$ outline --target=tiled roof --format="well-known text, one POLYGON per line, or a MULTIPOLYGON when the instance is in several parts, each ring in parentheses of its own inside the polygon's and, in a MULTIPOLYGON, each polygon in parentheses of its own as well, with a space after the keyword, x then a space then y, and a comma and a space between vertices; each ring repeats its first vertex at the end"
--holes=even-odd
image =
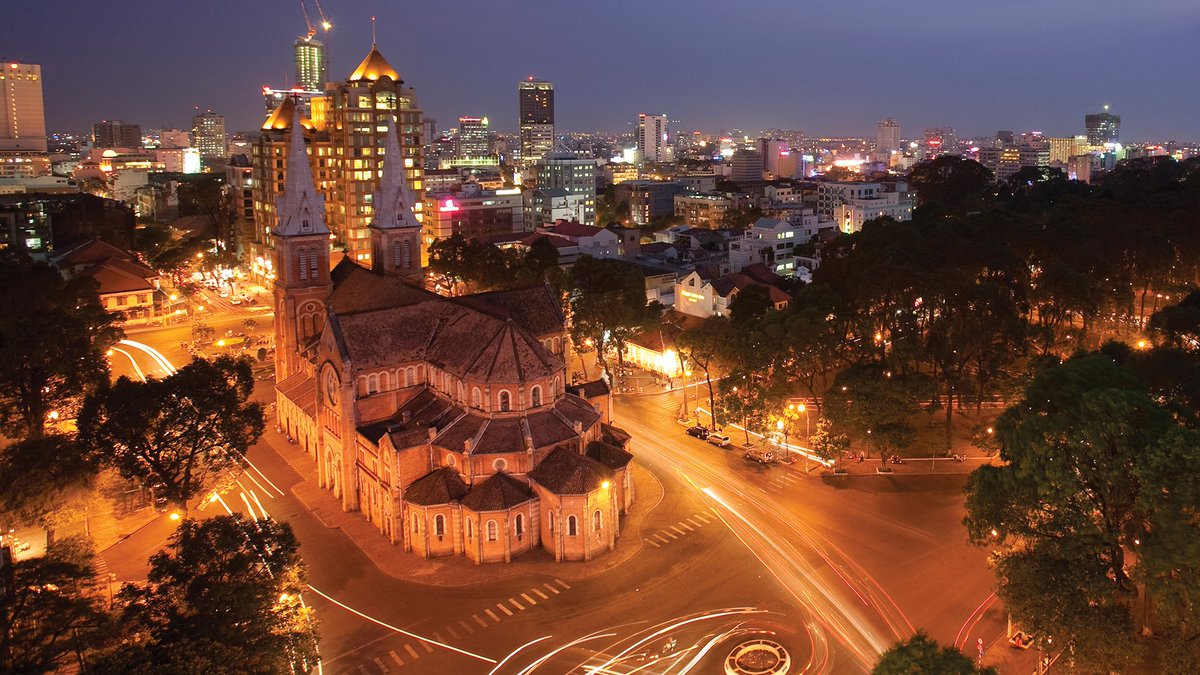
POLYGON ((613 476, 612 470, 598 462, 582 455, 564 446, 559 446, 552 451, 528 474, 529 478, 554 493, 560 495, 579 495, 586 494, 601 488, 603 482, 611 480, 613 476))
POLYGON ((112 258, 128 260, 132 260, 133 256, 129 252, 97 239, 93 239, 81 243, 56 256, 54 260, 56 265, 83 265, 103 262, 112 258))
POLYGON ((102 263, 87 270, 79 276, 91 277, 97 284, 97 293, 102 296, 106 294, 140 292, 152 292, 156 289, 145 278, 112 264, 102 263))
POLYGON ((475 513, 507 510, 534 499, 535 495, 526 483, 503 472, 498 472, 480 483, 472 487, 467 495, 461 499, 461 504, 475 513))
POLYGON ((601 431, 601 438, 606 443, 623 449, 631 438, 630 434, 621 428, 607 424, 602 424, 601 431))
POLYGON ((466 306, 499 318, 511 319, 533 335, 539 336, 562 331, 565 322, 560 301, 548 284, 518 289, 496 291, 456 297, 452 300, 458 304, 466 306))
POLYGON ((348 258, 344 258, 335 267, 330 276, 334 282, 334 289, 328 300, 329 307, 335 312, 342 315, 405 306, 425 301, 439 299, 437 295, 408 283, 397 277, 379 275, 358 265, 348 258))
POLYGON ((572 221, 559 221, 552 225, 545 228, 556 234, 569 237, 588 237, 596 235, 605 230, 602 228, 588 225, 572 221))
POLYGON ((782 281, 782 277, 771 270, 761 263, 753 263, 742 268, 740 273, 749 277, 754 280, 767 285, 774 285, 782 281))
POLYGON ((586 452, 587 456, 608 468, 614 470, 624 467, 632 461, 633 455, 620 448, 610 444, 598 441, 594 441, 588 444, 586 452))
POLYGON ((606 381, 602 379, 599 379, 568 387, 567 390, 575 395, 585 399, 591 399, 610 394, 611 391, 606 381))
POLYGON ((403 499, 407 502, 424 506, 429 506, 453 503, 463 498, 468 493, 468 489, 455 469, 448 467, 443 467, 424 476, 411 483, 404 492, 403 499))
POLYGON ((310 416, 315 414, 316 384, 314 378, 303 372, 299 372, 276 384, 276 390, 310 416))
POLYGON ((525 451, 524 434, 521 419, 517 417, 502 417, 490 419, 484 428, 482 433, 472 451, 473 454, 501 454, 525 451))

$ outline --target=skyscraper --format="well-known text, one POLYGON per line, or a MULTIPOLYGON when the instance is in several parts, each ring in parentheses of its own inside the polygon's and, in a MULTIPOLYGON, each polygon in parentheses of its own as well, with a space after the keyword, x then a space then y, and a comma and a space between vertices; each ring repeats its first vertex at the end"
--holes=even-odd
POLYGON ((666 115, 648 115, 640 112, 639 116, 637 138, 637 148, 639 161, 643 163, 667 161, 667 140, 668 134, 667 125, 668 121, 666 115))
POLYGON ((194 144, 202 158, 225 158, 227 150, 227 140, 224 117, 209 110, 193 117, 193 127, 192 131, 194 144))
POLYGON ((553 148, 555 143, 554 118, 554 85, 549 82, 530 78, 519 83, 519 127, 521 159, 524 164, 534 163, 553 148))
POLYGON ((488 133, 489 121, 486 116, 481 118, 475 117, 459 117, 456 155, 460 158, 482 158, 489 155, 489 144, 488 133))
POLYGON ((103 120, 93 124, 92 135, 93 146, 99 148, 137 148, 142 146, 140 125, 125 122, 121 120, 103 120))
POLYGON ((578 200, 569 199, 570 202, 577 203, 575 219, 584 224, 593 225, 595 220, 596 181, 596 165, 595 160, 572 151, 562 144, 558 144, 552 151, 544 155, 537 165, 537 184, 539 189, 564 189, 568 195, 582 197, 578 200))
POLYGON ((1117 143, 1119 139, 1119 132, 1121 120, 1120 116, 1109 113, 1109 106, 1105 104, 1103 112, 1085 115, 1085 125, 1088 144, 1092 146, 1101 146, 1107 143, 1117 143))
POLYGON ((310 35, 298 37, 294 45, 295 51, 295 86, 308 91, 323 91, 328 77, 328 52, 326 46, 320 41, 310 35))
POLYGON ((0 83, 0 151, 18 151, 43 152, 47 150, 40 65, 16 63, 1 64, 0 83))
POLYGON ((944 127, 942 128, 925 128, 925 159, 931 159, 944 154, 959 154, 959 141, 954 128, 944 127))
POLYGON ((892 117, 877 123, 876 144, 876 152, 880 161, 890 161, 893 155, 899 153, 901 148, 900 125, 892 117))

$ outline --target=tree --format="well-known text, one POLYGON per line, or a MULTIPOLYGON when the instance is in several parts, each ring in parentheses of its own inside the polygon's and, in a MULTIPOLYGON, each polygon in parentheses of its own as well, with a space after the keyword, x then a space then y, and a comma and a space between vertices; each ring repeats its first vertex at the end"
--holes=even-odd
POLYGON ((106 617, 99 603, 99 596, 88 589, 96 572, 93 563, 94 553, 89 539, 75 535, 50 544, 45 556, 18 561, 13 566, 13 594, 0 599, 0 673, 41 673, 68 669, 73 651, 80 658, 85 648, 96 645, 108 634, 106 617))
POLYGON ((929 390, 928 378, 917 374, 899 375, 880 364, 852 365, 837 375, 826 397, 825 413, 836 426, 852 430, 871 449, 879 452, 881 461, 886 454, 906 448, 915 440, 916 432, 911 420, 919 410, 918 402, 929 390))
MULTIPOLYGON (((1087 668, 1122 669, 1136 658, 1134 601, 1149 588, 1155 597, 1159 632, 1195 653, 1200 617, 1192 599, 1200 593, 1200 533, 1194 517, 1200 510, 1200 432, 1182 425, 1150 395, 1136 374, 1101 354, 1086 354, 1040 371, 1028 388, 1023 401, 1004 412, 995 424, 1004 465, 978 468, 968 480, 965 524, 972 542, 995 550, 1001 599, 1029 631, 1053 636, 1061 644, 1074 643, 1076 656, 1087 668)), ((1136 619, 1147 621, 1145 602, 1136 619)))
POLYGON ((993 173, 976 161, 953 155, 941 155, 932 160, 917 164, 909 174, 909 182, 919 196, 922 208, 936 207, 954 212, 962 212, 978 205, 983 198, 984 192, 993 181, 993 173))
POLYGON ((256 319, 251 317, 245 319, 241 322, 241 326, 244 332, 248 333, 252 333, 256 331, 258 327, 258 323, 256 319))
POLYGON ((760 319, 773 307, 769 290, 765 286, 757 284, 750 284, 738 292, 729 306, 730 318, 732 323, 736 326, 743 326, 753 320, 760 319))
POLYGON ((850 445, 848 435, 841 433, 835 433, 831 422, 823 417, 818 420, 815 431, 809 441, 809 447, 817 456, 824 460, 829 461, 836 459, 849 449, 850 445))
POLYGON ((883 653, 872 671, 872 675, 907 675, 911 674, 932 675, 995 675, 997 671, 992 668, 978 667, 971 659, 955 648, 947 646, 941 646, 921 629, 912 637, 905 641, 899 643, 883 653))
POLYGON ((786 394, 777 381, 754 371, 734 370, 718 383, 718 395, 713 415, 714 427, 719 428, 718 415, 728 421, 735 420, 740 422, 744 432, 745 442, 750 443, 749 434, 751 430, 765 431, 768 416, 771 411, 780 409, 786 394))
POLYGON ((164 550, 150 558, 150 571, 145 586, 127 586, 120 595, 120 614, 126 640, 97 664, 96 672, 290 673, 300 675, 316 666, 318 636, 313 611, 302 604, 300 596, 305 587, 306 569, 297 551, 298 542, 289 525, 271 520, 250 521, 237 514, 200 520, 185 519, 164 550))
POLYGON ((99 467, 95 457, 89 456, 73 437, 63 435, 51 435, 17 442, 0 451, 0 513, 4 513, 11 524, 35 524, 46 530, 48 542, 53 542, 56 529, 84 517, 95 498, 95 484, 99 467))
POLYGON ((191 326, 191 337, 193 342, 204 344, 211 341, 215 335, 215 329, 208 325, 202 322, 197 322, 191 326))
POLYGON ((1193 350, 1200 348, 1200 291, 1193 291, 1177 304, 1165 307, 1155 312, 1149 319, 1148 327, 1151 332, 1160 336, 1170 345, 1193 350))
POLYGON ((148 487, 156 486, 162 494, 186 512, 188 500, 205 488, 207 482, 225 470, 244 464, 244 452, 261 436, 264 427, 262 405, 247 401, 255 385, 249 361, 223 356, 210 360, 196 359, 169 377, 136 382, 124 377, 87 399, 79 419, 80 437, 85 446, 115 466, 127 478, 135 479, 148 487))
POLYGON ((65 418, 81 397, 109 379, 106 351, 123 336, 115 317, 100 306, 92 280, 83 277, 68 281, 48 266, 6 251, 0 258, 0 429, 11 438, 36 438, 42 436, 49 413, 56 410, 65 418))
POLYGON ((703 371, 709 399, 709 407, 715 428, 717 409, 716 400, 712 378, 713 369, 722 358, 728 356, 730 343, 733 337, 728 318, 718 316, 709 318, 697 327, 682 331, 676 338, 676 346, 684 360, 703 371))
POLYGON ((644 276, 638 269, 620 260, 594 258, 584 254, 576 261, 569 274, 569 301, 572 338, 578 346, 590 339, 596 345, 598 358, 606 365, 605 349, 610 341, 616 347, 618 363, 623 365, 623 349, 625 341, 640 331, 654 325, 661 315, 661 305, 647 303, 644 276))

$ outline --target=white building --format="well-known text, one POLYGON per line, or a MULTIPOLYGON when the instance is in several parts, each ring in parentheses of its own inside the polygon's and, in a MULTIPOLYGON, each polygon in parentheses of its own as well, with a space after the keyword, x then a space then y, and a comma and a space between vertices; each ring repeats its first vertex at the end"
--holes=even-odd
POLYGON ((808 243, 817 231, 818 220, 815 214, 809 212, 791 220, 778 220, 760 217, 741 237, 731 241, 729 251, 729 271, 738 272, 754 264, 761 264, 779 276, 792 276, 797 272, 793 251, 794 246, 808 243))
POLYGON ((835 207, 833 217, 840 231, 848 234, 860 231, 866 221, 881 217, 890 217, 898 221, 911 220, 913 207, 912 201, 906 197, 905 193, 895 192, 880 192, 869 198, 850 198, 835 207))
POLYGON ((565 221, 539 227, 537 231, 544 234, 550 234, 565 238, 578 246, 580 255, 589 255, 595 258, 620 258, 620 238, 618 234, 609 229, 592 226, 577 222, 565 221))
POLYGON ((667 127, 668 121, 666 115, 648 115, 642 112, 639 116, 637 138, 637 148, 639 161, 643 163, 650 162, 654 163, 668 161, 667 149, 668 131, 667 127))
POLYGON ((886 162, 890 165, 899 154, 901 149, 900 126, 892 117, 877 123, 876 146, 876 157, 878 161, 886 162))

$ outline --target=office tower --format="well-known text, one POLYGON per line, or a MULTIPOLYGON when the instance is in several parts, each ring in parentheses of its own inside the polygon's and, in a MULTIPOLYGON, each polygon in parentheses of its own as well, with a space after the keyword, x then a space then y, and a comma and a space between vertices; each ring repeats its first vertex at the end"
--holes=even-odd
POLYGON ((294 44, 295 52, 295 86, 307 91, 323 91, 328 77, 328 54, 327 47, 320 41, 311 36, 303 36, 298 38, 294 44))
POLYGON ((794 163, 790 161, 791 154, 787 140, 759 138, 758 143, 758 149, 763 158, 763 169, 774 177, 792 177, 794 170, 794 163))
MULTIPOLYGON (((326 199, 331 230, 352 260, 365 264, 371 261, 371 241, 368 228, 373 216, 373 194, 380 189, 379 177, 382 169, 388 119, 394 116, 407 183, 417 195, 423 194, 424 161, 422 140, 423 112, 418 108, 414 90, 404 84, 398 73, 373 45, 370 52, 345 81, 329 86, 323 98, 313 99, 313 124, 329 136, 332 168, 330 186, 326 199)), ((422 219, 420 200, 414 204, 417 220, 422 219)))
POLYGON ((1088 144, 1092 146, 1101 146, 1107 143, 1117 143, 1119 139, 1119 132, 1121 120, 1120 116, 1109 113, 1109 106, 1105 104, 1103 112, 1085 115, 1085 125, 1088 144))
POLYGON ((524 164, 532 164, 553 149, 555 141, 554 120, 554 87, 552 83, 529 78, 519 83, 519 127, 521 159, 524 164))
POLYGON ((876 154, 881 161, 889 161, 892 156, 899 153, 901 146, 900 126, 898 122, 891 118, 877 123, 876 142, 876 154))
POLYGON ((0 83, 0 151, 46 152, 47 146, 40 65, 16 63, 1 64, 0 83))
POLYGON ((140 125, 127 123, 121 120, 103 120, 93 125, 92 136, 93 146, 99 148, 137 148, 142 146, 140 125))
POLYGON ((667 141, 668 135, 666 115, 648 115, 640 112, 638 121, 637 146, 639 161, 643 163, 667 161, 667 141))
POLYGON ((731 161, 732 165, 730 179, 743 189, 763 182, 763 171, 764 163, 763 154, 757 149, 739 149, 734 154, 731 161))
POLYGON ((489 142, 488 133, 489 121, 487 117, 459 117, 456 154, 460 158, 481 158, 489 155, 489 142))
POLYGON ((193 127, 192 132, 194 145, 198 150, 201 157, 206 159, 225 158, 227 147, 227 140, 224 117, 209 110, 193 117, 193 127))
POLYGON ((537 185, 539 189, 563 189, 569 195, 577 195, 582 196, 575 219, 584 224, 593 225, 595 220, 596 180, 596 165, 594 159, 583 157, 559 143, 551 152, 546 154, 537 165, 537 185))
POLYGON ((942 128, 926 128, 924 142, 926 159, 931 159, 944 154, 957 154, 959 150, 959 142, 955 130, 948 127, 942 128))

